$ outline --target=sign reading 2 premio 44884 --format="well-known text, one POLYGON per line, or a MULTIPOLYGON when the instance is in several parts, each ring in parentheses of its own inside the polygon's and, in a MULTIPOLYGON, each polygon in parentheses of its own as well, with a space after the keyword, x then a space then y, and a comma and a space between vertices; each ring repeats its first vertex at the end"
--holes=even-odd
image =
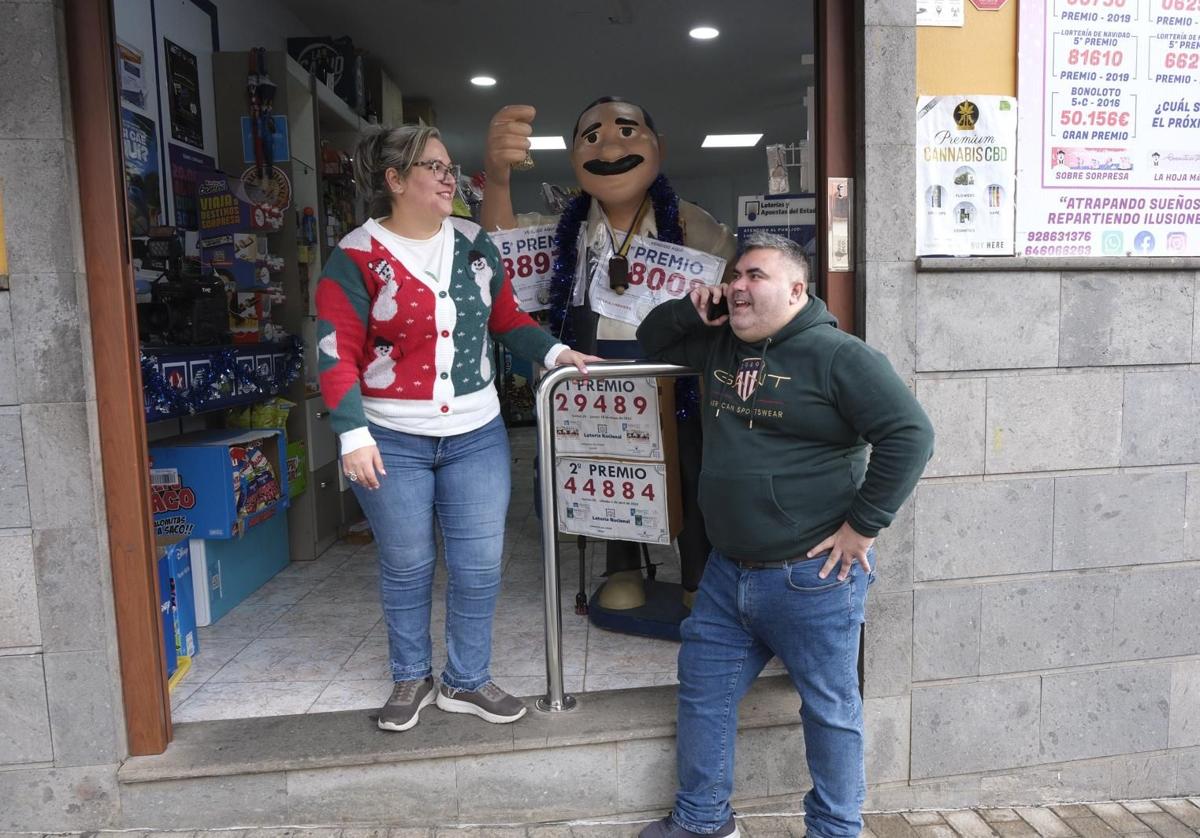
POLYGON ((1200 256, 1200 0, 1025 0, 1021 5, 1019 44, 1019 120, 1017 254, 1033 256, 1200 256))

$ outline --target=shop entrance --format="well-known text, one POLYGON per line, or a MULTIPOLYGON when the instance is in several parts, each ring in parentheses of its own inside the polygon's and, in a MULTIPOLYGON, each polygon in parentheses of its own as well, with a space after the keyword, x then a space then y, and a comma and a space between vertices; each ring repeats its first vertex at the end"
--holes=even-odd
MULTIPOLYGON (((850 12, 830 1, 754 3, 733 19, 725 3, 661 5, 642 11, 630 2, 598 2, 565 11, 548 1, 542 9, 466 22, 456 4, 393 3, 384 11, 366 0, 334 7, 313 0, 257 4, 211 3, 203 0, 82 0, 67 6, 71 74, 98 398, 129 747, 135 755, 161 752, 171 739, 171 699, 165 670, 148 452, 179 433, 225 423, 211 412, 198 419, 146 419, 135 281, 144 279, 150 259, 171 258, 171 240, 188 252, 201 236, 151 235, 151 227, 187 227, 189 164, 195 172, 207 158, 231 175, 260 167, 262 139, 250 124, 248 160, 239 133, 243 116, 252 121, 245 83, 250 60, 258 61, 275 84, 275 113, 288 119, 289 147, 274 160, 291 192, 278 232, 265 233, 289 288, 274 316, 259 308, 240 313, 305 337, 309 355, 276 359, 284 350, 263 352, 282 394, 297 404, 284 426, 310 443, 298 474, 308 485, 294 498, 284 532, 293 546, 288 576, 274 576, 275 605, 264 595, 257 617, 277 620, 299 604, 285 601, 303 587, 311 597, 320 586, 280 581, 320 575, 323 561, 358 577, 328 588, 327 604, 348 603, 347 614, 372 608, 371 547, 330 546, 357 512, 339 483, 336 461, 315 432, 322 406, 305 392, 314 334, 303 283, 314 282, 327 236, 362 219, 339 170, 369 107, 385 121, 420 118, 438 125, 455 160, 469 173, 482 169, 482 137, 493 111, 515 101, 539 108, 535 134, 567 136, 579 109, 590 100, 611 93, 633 98, 652 112, 667 145, 663 169, 681 197, 705 207, 720 222, 735 230, 761 226, 771 204, 811 249, 818 290, 847 329, 854 329, 853 243, 847 238, 853 183, 837 188, 829 178, 852 178, 854 117, 850 12), (313 77, 329 70, 318 62, 307 70, 289 53, 287 38, 349 35, 371 62, 364 65, 366 100, 313 77), (141 130, 147 176, 129 188, 130 133, 141 130), (750 147, 701 148, 705 134, 762 134, 750 147), (689 37, 688 28, 708 23, 722 31, 710 42, 689 37), (495 87, 471 87, 471 75, 493 75, 495 87), (303 207, 311 205, 317 229, 309 231, 303 207), (296 359, 303 363, 298 379, 285 371, 296 359)), ((514 505, 509 520, 509 554, 528 548, 529 567, 538 568, 529 461, 530 430, 514 430, 514 505)), ((516 209, 546 212, 543 185, 573 186, 573 176, 563 151, 534 151, 534 170, 513 179, 516 209)), ((286 655, 292 635, 283 630, 236 638, 248 642, 217 668, 271 666, 272 647, 286 655)), ((227 652, 236 644, 221 644, 238 615, 221 617, 199 632, 198 671, 207 638, 227 652)), ((662 683, 618 671, 572 691, 662 683)), ((382 641, 375 614, 337 670, 382 641)), ((194 363, 225 364, 230 357, 217 348, 179 359, 189 377, 194 363)), ((637 649, 639 641, 597 634, 596 651, 637 649)), ((171 346, 154 353, 161 366, 145 371, 171 384, 171 346)), ((529 603, 536 638, 541 618, 535 595, 512 599, 529 603)), ((513 584, 537 584, 513 564, 513 584)), ((332 707, 314 700, 285 713, 332 707)), ((531 682, 513 685, 513 692, 540 693, 531 682)), ((511 401, 510 418, 519 420, 521 405, 511 401)))

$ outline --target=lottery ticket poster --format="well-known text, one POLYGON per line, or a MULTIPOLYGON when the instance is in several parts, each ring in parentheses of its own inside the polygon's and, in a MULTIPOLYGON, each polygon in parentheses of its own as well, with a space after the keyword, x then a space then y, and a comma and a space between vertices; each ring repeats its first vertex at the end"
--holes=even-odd
POLYGON ((558 524, 560 532, 609 539, 669 545, 671 535, 667 466, 662 463, 637 463, 561 457, 556 460, 556 484, 558 500, 558 524))
POLYGON ((917 255, 1013 255, 1014 217, 1014 193, 1017 143, 1017 106, 1011 97, 981 95, 919 96, 916 113, 916 183, 917 255))
POLYGON ((533 226, 494 232, 490 235, 499 252, 507 277, 511 282, 520 308, 529 314, 549 307, 551 278, 553 273, 555 224, 533 226))
POLYGON ((567 455, 608 456, 626 459, 662 460, 664 456, 664 441, 660 418, 658 388, 654 379, 609 379, 570 380, 560 385, 552 397, 556 453, 567 455))
POLYGON ((589 296, 592 307, 598 314, 633 325, 639 325, 649 311, 665 301, 682 298, 696 286, 718 284, 724 272, 725 260, 707 253, 641 236, 633 236, 628 253, 628 286, 621 295, 610 288, 606 255, 592 263, 603 268, 590 270, 589 296))
POLYGON ((1025 0, 1021 5, 1019 40, 1019 122, 1017 254, 1032 256, 1200 256, 1200 48, 1200 0, 1025 0))

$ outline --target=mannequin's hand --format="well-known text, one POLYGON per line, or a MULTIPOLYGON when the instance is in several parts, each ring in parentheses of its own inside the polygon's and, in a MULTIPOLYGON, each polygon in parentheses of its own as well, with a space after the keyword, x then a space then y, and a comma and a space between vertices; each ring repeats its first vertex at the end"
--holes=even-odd
POLYGON ((487 136, 485 152, 485 169, 488 184, 508 184, 511 168, 525 160, 530 147, 529 137, 533 134, 532 122, 536 114, 535 108, 527 105, 509 105, 500 109, 491 120, 487 136))

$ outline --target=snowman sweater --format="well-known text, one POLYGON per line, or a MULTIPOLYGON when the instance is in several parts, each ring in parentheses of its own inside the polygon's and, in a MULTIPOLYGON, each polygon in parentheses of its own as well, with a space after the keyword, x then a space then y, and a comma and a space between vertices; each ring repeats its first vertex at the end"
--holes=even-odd
POLYGON ((494 244, 478 225, 456 217, 442 222, 440 270, 426 272, 401 260, 406 253, 390 232, 372 219, 343 238, 324 267, 317 289, 318 366, 323 399, 332 412, 332 427, 340 436, 342 454, 373 443, 367 422, 403 432, 431 436, 451 436, 483 427, 500 413, 494 382, 493 337, 520 357, 549 366, 566 346, 556 342, 519 308, 494 244))

